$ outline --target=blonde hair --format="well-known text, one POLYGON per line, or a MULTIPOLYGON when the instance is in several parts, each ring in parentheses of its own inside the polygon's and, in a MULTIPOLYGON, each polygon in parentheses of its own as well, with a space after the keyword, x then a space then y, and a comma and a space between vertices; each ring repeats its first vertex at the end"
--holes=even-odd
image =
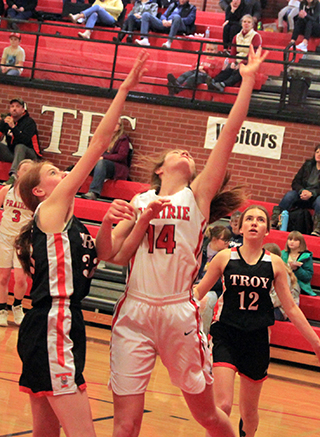
MULTIPOLYGON (((264 249, 280 257, 281 259, 281 250, 279 246, 275 243, 267 243, 263 245, 264 249)), ((297 283, 297 279, 294 273, 289 265, 283 262, 286 270, 289 276, 292 288, 296 288, 295 287, 297 283)))
POLYGON ((125 134, 124 124, 122 119, 120 117, 118 121, 118 122, 120 125, 120 129, 114 132, 112 136, 111 140, 108 146, 107 151, 110 152, 114 146, 115 144, 122 135, 125 134))

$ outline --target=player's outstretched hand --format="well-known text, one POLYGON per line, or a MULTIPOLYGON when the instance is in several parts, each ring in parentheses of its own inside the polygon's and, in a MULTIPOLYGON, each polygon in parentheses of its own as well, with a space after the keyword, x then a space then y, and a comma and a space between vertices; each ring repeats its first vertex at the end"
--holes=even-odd
POLYGON ((126 220, 131 220, 136 217, 135 216, 135 211, 132 205, 125 201, 120 199, 115 199, 112 203, 106 214, 104 219, 113 223, 117 221, 126 220))
POLYGON ((242 77, 243 78, 248 77, 252 77, 254 78, 260 67, 260 66, 266 58, 269 53, 269 51, 264 51, 266 52, 262 53, 262 49, 260 46, 255 52, 253 47, 251 44, 249 50, 248 63, 246 64, 241 63, 240 66, 240 73, 242 77))
POLYGON ((157 217, 159 214, 163 209, 171 204, 170 200, 165 198, 161 198, 154 201, 150 202, 146 209, 143 212, 143 218, 149 222, 151 220, 157 217))
POLYGON ((145 67, 147 61, 149 57, 149 54, 145 49, 140 51, 138 55, 130 72, 122 84, 121 87, 126 89, 126 91, 128 91, 134 88, 139 82, 141 78, 145 73, 147 70, 145 67))

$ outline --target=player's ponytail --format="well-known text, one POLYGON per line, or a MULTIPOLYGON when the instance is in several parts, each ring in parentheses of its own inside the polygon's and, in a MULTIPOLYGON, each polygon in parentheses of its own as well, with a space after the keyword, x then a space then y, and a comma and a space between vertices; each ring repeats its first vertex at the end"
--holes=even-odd
POLYGON ((20 234, 16 237, 14 245, 20 262, 24 271, 27 275, 31 276, 32 272, 31 255, 32 255, 31 250, 32 246, 31 244, 32 236, 33 220, 30 220, 25 226, 21 228, 20 234))
POLYGON ((226 187, 230 179, 231 175, 228 171, 225 176, 224 180, 220 188, 214 197, 211 202, 210 209, 209 223, 212 223, 217 220, 229 215, 234 211, 238 209, 247 199, 244 185, 237 185, 232 188, 227 190, 226 187))

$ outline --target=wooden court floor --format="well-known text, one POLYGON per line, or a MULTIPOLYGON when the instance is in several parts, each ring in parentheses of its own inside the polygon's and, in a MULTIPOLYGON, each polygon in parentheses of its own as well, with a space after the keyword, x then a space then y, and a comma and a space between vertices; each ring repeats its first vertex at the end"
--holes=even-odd
MULTIPOLYGON (((318 372, 271 363, 268 380, 264 384, 260 405, 260 425, 256 437, 320 437, 320 376, 318 372)), ((204 436, 203 430, 192 418, 178 389, 172 386, 165 369, 159 359, 153 373, 146 397, 144 418, 140 437, 191 437, 204 436)), ((8 328, 0 327, 0 437, 32 435, 32 420, 28 396, 18 391, 18 382, 21 365, 16 350, 18 328, 11 322, 8 328)), ((110 330, 87 326, 87 360, 85 373, 97 437, 108 437, 112 435, 112 419, 113 409, 111 392, 107 388, 109 365, 109 348, 110 330)), ((239 382, 237 378, 235 389, 235 400, 231 420, 236 430, 239 418, 238 409, 238 390, 239 382)))

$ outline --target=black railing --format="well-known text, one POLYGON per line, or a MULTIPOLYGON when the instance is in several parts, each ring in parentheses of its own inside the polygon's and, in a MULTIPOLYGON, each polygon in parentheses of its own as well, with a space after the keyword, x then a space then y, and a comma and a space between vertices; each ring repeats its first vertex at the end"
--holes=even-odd
MULTIPOLYGON (((71 48, 68 52, 70 57, 75 54, 72 50, 75 41, 79 41, 78 37, 68 35, 72 29, 81 27, 61 22, 32 22, 21 22, 22 47, 28 48, 23 75, 26 81, 32 82, 40 79, 47 82, 56 83, 59 89, 72 86, 77 88, 80 92, 84 84, 88 88, 103 88, 109 91, 116 90, 128 71, 131 65, 121 66, 121 60, 130 47, 138 48, 138 46, 118 41, 114 42, 109 34, 115 35, 115 29, 96 28, 94 34, 96 38, 81 42, 89 48, 85 53, 90 55, 90 44, 101 44, 101 49, 99 55, 101 59, 101 66, 95 59, 95 67, 81 64, 81 53, 77 54, 79 62, 67 62, 69 57, 63 58, 64 54, 53 48, 47 50, 40 44, 44 38, 47 42, 51 38, 65 41, 65 46, 71 48), (103 58, 107 52, 114 52, 108 56, 111 60, 110 67, 107 68, 103 58), (54 62, 55 55, 59 62, 54 62)), ((268 87, 268 83, 259 91, 253 92, 256 98, 271 105, 276 105, 278 114, 287 109, 288 103, 288 68, 297 65, 295 45, 290 43, 285 49, 264 47, 270 51, 269 59, 265 60, 266 65, 274 65, 269 71, 275 70, 283 72, 272 77, 277 81, 275 86, 268 87)), ((176 56, 179 60, 182 54, 194 59, 198 76, 202 54, 206 54, 205 49, 206 40, 187 37, 176 37, 171 49, 151 45, 147 50, 154 51, 167 51, 168 61, 174 63, 176 56), (196 49, 190 50, 184 48, 191 41, 196 49), (178 40, 183 48, 176 48, 178 40)), ((167 93, 166 78, 154 72, 145 77, 140 88, 141 93, 165 96, 167 93)), ((201 96, 212 95, 211 91, 190 87, 191 96, 183 98, 192 102, 201 100, 201 96)), ((12 31, 8 29, 0 29, 0 38, 7 41, 7 33, 12 31)), ((167 36, 151 34, 148 37, 166 40, 167 36)), ((182 99, 179 97, 166 96, 173 102, 182 99)), ((226 56, 222 53, 214 56, 222 58, 226 56)), ((237 89, 235 91, 225 95, 236 95, 237 89)), ((212 41, 220 45, 223 41, 212 41)), ((207 102, 209 106, 216 102, 207 102)), ((6 80, 2 74, 2 81, 6 80)), ((219 103, 224 103, 222 98, 219 103)), ((17 82, 17 78, 11 80, 17 82)), ((96 54, 92 53, 92 58, 96 54)))

